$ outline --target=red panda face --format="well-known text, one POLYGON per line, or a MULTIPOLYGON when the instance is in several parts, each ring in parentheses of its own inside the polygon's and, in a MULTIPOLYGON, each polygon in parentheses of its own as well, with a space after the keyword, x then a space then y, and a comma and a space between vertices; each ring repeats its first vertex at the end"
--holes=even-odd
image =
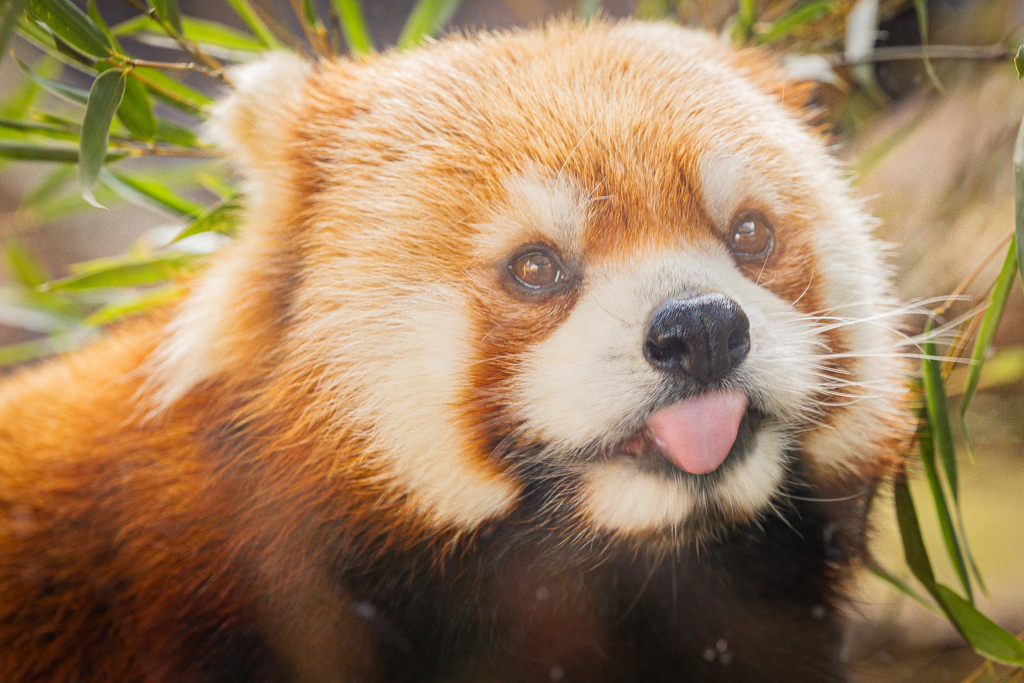
POLYGON ((255 285, 281 299, 286 314, 271 322, 280 340, 278 375, 301 378, 310 414, 359 442, 358 453, 340 452, 337 470, 386 486, 429 526, 471 530, 514 511, 527 490, 543 490, 545 513, 589 532, 634 538, 664 534, 684 541, 763 514, 784 497, 789 473, 800 467, 813 483, 879 471, 890 428, 903 412, 884 268, 864 217, 817 139, 788 108, 774 73, 706 36, 662 25, 595 25, 438 43, 412 53, 310 67, 280 56, 237 72, 238 91, 215 112, 214 135, 249 170, 251 230, 234 249, 248 250, 266 274, 215 264, 180 313, 154 367, 165 404, 223 366, 246 345, 214 322, 255 285), (282 277, 272 256, 284 249, 301 267, 282 277))

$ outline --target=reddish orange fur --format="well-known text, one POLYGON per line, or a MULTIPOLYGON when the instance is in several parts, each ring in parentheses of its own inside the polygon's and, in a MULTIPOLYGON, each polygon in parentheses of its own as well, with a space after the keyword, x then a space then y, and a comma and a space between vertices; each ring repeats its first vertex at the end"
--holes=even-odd
MULTIPOLYGON (((211 315, 217 331, 193 362, 214 369, 182 395, 160 404, 160 377, 154 358, 175 333, 167 311, 120 324, 95 345, 6 379, 0 394, 0 678, 12 681, 192 681, 208 674, 196 662, 218 649, 219 638, 252 622, 300 680, 374 678, 378 664, 371 654, 380 636, 352 613, 333 579, 333 549, 343 545, 366 559, 425 545, 439 572, 488 526, 464 527, 436 515, 387 466, 353 397, 326 381, 376 359, 341 354, 327 358, 335 331, 310 324, 359 307, 387 306, 388 301, 354 299, 373 284, 455 283, 471 296, 474 364, 457 408, 466 434, 467 470, 488 484, 505 481, 510 467, 490 456, 505 424, 488 392, 500 395, 518 370, 516 353, 557 330, 576 302, 572 295, 535 305, 501 288, 493 254, 478 253, 479 225, 509 213, 508 179, 530 168, 573 177, 582 191, 610 197, 594 206, 578 258, 601 265, 634 254, 716 242, 714 221, 702 201, 700 157, 719 136, 750 137, 744 121, 699 109, 686 124, 656 115, 659 96, 667 100, 683 77, 637 83, 634 75, 659 68, 607 38, 608 28, 599 24, 589 30, 560 24, 532 33, 454 41, 411 55, 388 54, 367 63, 322 63, 297 102, 274 103, 280 122, 266 157, 249 163, 258 179, 249 231, 217 257, 212 273, 232 272, 211 315), (310 282, 331 269, 340 255, 351 256, 349 302, 324 297, 310 282), (637 137, 623 140, 615 133, 636 118, 637 137), (609 107, 621 96, 633 98, 638 111, 609 107), (565 86, 577 79, 590 101, 565 86), (382 97, 395 98, 391 109, 373 108, 382 97), (530 87, 546 77, 560 86, 530 87)), ((823 211, 796 176, 783 189, 784 218, 749 200, 780 226, 780 248, 765 264, 744 266, 744 275, 807 315, 827 307, 812 232, 823 211)), ((871 454, 838 473, 809 463, 810 477, 836 495, 877 482, 893 465, 906 428, 897 418, 883 417, 890 437, 873 444, 871 454)), ((541 619, 556 631, 580 630, 555 643, 532 633, 531 651, 570 649, 608 637, 597 606, 582 605, 588 619, 571 622, 551 606, 541 619)), ((799 109, 794 90, 780 86, 773 66, 708 43, 709 59, 736 66, 757 85, 799 109)), ((265 131, 244 107, 233 125, 235 155, 244 158, 260 147, 265 131)), ((849 347, 844 329, 821 335, 837 353, 849 347)), ((513 589, 502 609, 531 626, 510 604, 522 596, 513 589)), ((766 154, 784 155, 783 143, 765 139, 766 154)), ((541 232, 524 230, 522 242, 546 239, 541 232)), ((552 581, 573 584, 568 570, 552 581)), ((783 162, 770 171, 790 178, 783 162)), ((821 419, 842 411, 833 404, 821 419)))

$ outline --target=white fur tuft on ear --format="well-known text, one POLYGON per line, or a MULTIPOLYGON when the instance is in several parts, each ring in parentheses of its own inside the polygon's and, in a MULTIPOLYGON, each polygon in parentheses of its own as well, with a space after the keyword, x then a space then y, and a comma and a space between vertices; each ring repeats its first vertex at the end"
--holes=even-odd
POLYGON ((230 154, 245 167, 254 171, 272 170, 288 148, 287 139, 291 132, 295 118, 295 105, 300 99, 312 64, 293 53, 275 52, 263 58, 232 70, 230 74, 234 87, 233 92, 213 108, 207 127, 207 137, 230 154))

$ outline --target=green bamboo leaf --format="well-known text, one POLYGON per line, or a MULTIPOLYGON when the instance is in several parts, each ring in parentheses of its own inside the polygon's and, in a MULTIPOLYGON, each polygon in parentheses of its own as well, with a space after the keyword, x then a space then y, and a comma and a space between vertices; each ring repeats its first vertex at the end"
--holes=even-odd
POLYGON ((200 44, 247 52, 261 52, 267 49, 259 40, 225 25, 216 22, 187 17, 183 21, 186 34, 192 41, 200 44))
POLYGON ((937 515, 947 553, 967 594, 972 595, 964 555, 955 530, 953 518, 941 483, 936 464, 935 445, 933 441, 932 424, 923 421, 918 433, 918 437, 921 461, 937 515))
POLYGON ((113 46, 107 37, 86 14, 68 0, 28 0, 29 11, 52 30, 55 34, 74 48, 92 57, 103 58, 110 56, 113 46))
POLYGON ((419 0, 412 10, 406 22, 397 46, 399 50, 411 48, 423 41, 426 37, 435 35, 444 29, 460 4, 460 0, 419 0))
POLYGON ((84 325, 91 327, 100 327, 130 315, 139 314, 168 304, 180 298, 186 289, 178 284, 154 288, 133 294, 127 298, 113 302, 102 307, 91 314, 82 321, 84 325))
POLYGON ((971 442, 966 420, 966 415, 977 389, 983 365, 991 347, 1004 312, 1018 267, 1018 255, 1015 236, 1009 247, 1003 265, 994 285, 986 310, 979 327, 972 353, 960 406, 961 424, 969 449, 971 442))
MULTIPOLYGON (((48 145, 30 142, 16 142, 0 141, 0 158, 15 159, 14 160, 71 163, 79 163, 79 149, 75 147, 65 146, 48 145)), ((116 151, 107 153, 103 160, 105 162, 115 161, 126 156, 125 152, 116 151)))
POLYGON ((996 624, 978 610, 973 605, 950 589, 942 584, 934 584, 933 594, 947 615, 969 644, 982 656, 1008 665, 1020 667, 1024 666, 1024 643, 1006 630, 996 624))
POLYGON ((183 147, 194 148, 201 147, 200 142, 197 136, 191 129, 172 122, 165 119, 159 118, 156 122, 156 128, 155 139, 160 142, 171 144, 183 147))
POLYGON ((31 71, 28 66, 16 58, 17 63, 22 72, 38 85, 48 92, 62 99, 75 104, 86 105, 88 98, 88 92, 83 89, 68 85, 56 80, 40 76, 31 71))
POLYGON ((0 12, 0 61, 6 53, 6 47, 14 29, 27 3, 27 0, 6 0, 2 12, 0 12))
POLYGON ((72 164, 61 164, 54 169, 22 199, 21 206, 25 209, 33 209, 42 202, 48 202, 61 193, 62 189, 74 178, 76 167, 72 164))
POLYGON ((33 289, 50 279, 47 269, 40 259, 32 252, 16 237, 10 237, 4 243, 4 255, 11 273, 19 283, 28 288, 33 289))
POLYGON ((354 54, 365 54, 373 52, 375 49, 372 38, 365 21, 360 0, 331 0, 338 15, 339 22, 350 50, 354 54))
POLYGON ((575 16, 579 19, 588 21, 594 17, 600 12, 602 3, 601 0, 578 0, 575 12, 575 16))
POLYGON ((919 29, 919 34, 922 50, 922 62, 928 77, 934 87, 940 92, 944 92, 944 88, 939 80, 932 63, 928 55, 929 35, 928 22, 928 13, 926 4, 926 0, 913 0, 913 4, 918 21, 919 29))
POLYGON ((949 422, 948 403, 942 379, 938 352, 932 335, 934 319, 929 318, 924 331, 925 337, 923 344, 922 379, 926 409, 938 455, 945 471, 946 477, 954 502, 959 502, 959 487, 952 431, 949 422))
POLYGON ((309 27, 314 27, 319 24, 319 20, 313 0, 301 0, 302 14, 302 21, 309 27))
POLYGON ((816 0, 806 4, 798 6, 787 13, 771 25, 758 39, 758 43, 771 43, 786 37, 795 29, 815 21, 826 15, 833 10, 835 0, 816 0))
POLYGON ((1022 120, 1015 143, 1014 149, 1013 160, 1015 179, 1015 242, 1018 264, 1022 277, 1022 286, 1024 286, 1024 120, 1022 120))
POLYGON ((112 47, 117 51, 122 52, 119 43, 100 13, 96 4, 96 0, 88 0, 87 5, 87 15, 103 33, 111 43, 112 47))
POLYGON ((131 36, 141 32, 158 30, 159 26, 148 13, 142 13, 114 25, 110 27, 111 34, 117 37, 131 36))
POLYGON ((1024 45, 1020 45, 1014 59, 1014 63, 1019 81, 1024 77, 1024 45))
POLYGON ((0 367, 12 365, 72 350, 79 345, 82 335, 62 334, 0 347, 0 367))
POLYGON ((154 254, 130 255, 77 264, 73 275, 46 283, 40 291, 81 290, 98 288, 121 287, 136 287, 162 283, 181 273, 187 272, 195 268, 202 257, 194 254, 171 251, 167 251, 154 254))
POLYGON ((155 69, 138 67, 128 72, 130 77, 138 80, 149 88, 153 95, 170 104, 189 113, 202 114, 205 107, 213 102, 212 98, 178 81, 155 69))
POLYGON ((198 184, 222 200, 231 199, 235 198, 238 194, 236 189, 218 176, 210 173, 198 173, 195 177, 198 184))
POLYGON ((55 48, 61 54, 82 65, 91 69, 95 69, 97 65, 98 60, 71 46, 54 33, 48 29, 55 48))
MULTIPOLYGON (((0 324, 36 333, 50 334, 67 330, 78 325, 76 319, 47 310, 33 302, 9 301, 10 296, 0 296, 0 324)), ((0 289, 0 295, 8 293, 0 289)))
MULTIPOLYGON (((21 121, 4 119, 0 119, 0 129, 35 135, 53 139, 77 141, 79 137, 79 131, 75 128, 28 121, 21 121)), ((23 138, 26 136, 13 136, 23 138)))
POLYGON ((146 88, 140 81, 128 77, 125 81, 124 95, 117 111, 118 118, 136 139, 149 142, 154 140, 157 130, 157 122, 154 114, 153 107, 146 88))
POLYGON ((183 33, 182 21, 179 9, 176 0, 150 0, 150 5, 162 19, 172 26, 179 34, 183 33))
POLYGON ((868 558, 867 567, 870 572, 893 587, 900 593, 914 600, 933 613, 939 614, 940 610, 936 607, 934 603, 912 588, 904 581, 891 572, 880 565, 872 558, 868 558))
POLYGON ((894 484, 894 494, 896 514, 904 551, 905 560, 914 575, 925 587, 930 589, 935 582, 934 575, 921 532, 916 511, 907 481, 904 477, 899 477, 894 484))
MULTIPOLYGON (((41 86, 33 79, 24 79, 0 107, 0 117, 7 119, 21 119, 25 117, 28 111, 43 90, 41 86)), ((60 63, 55 60, 43 57, 34 64, 32 69, 45 72, 41 75, 51 79, 60 68, 60 63)))
POLYGON ((260 18, 249 0, 227 0, 228 4, 250 29, 252 32, 265 47, 272 49, 282 49, 285 47, 267 26, 260 18))
POLYGON ((100 74, 94 82, 90 92, 83 121, 80 145, 79 177, 83 199, 98 208, 104 208, 95 199, 92 192, 92 187, 105 160, 109 138, 110 127, 115 111, 120 104, 125 91, 125 72, 111 69, 100 74))
POLYGON ((205 208, 199 204, 179 195, 168 187, 154 180, 122 172, 112 172, 100 170, 99 180, 118 195, 127 201, 145 206, 178 217, 182 217, 192 220, 204 213, 205 208))
POLYGON ((236 195, 231 195, 220 202, 210 207, 186 226, 172 241, 173 243, 193 235, 211 231, 215 231, 223 233, 230 232, 237 224, 238 220, 237 213, 240 208, 236 195))

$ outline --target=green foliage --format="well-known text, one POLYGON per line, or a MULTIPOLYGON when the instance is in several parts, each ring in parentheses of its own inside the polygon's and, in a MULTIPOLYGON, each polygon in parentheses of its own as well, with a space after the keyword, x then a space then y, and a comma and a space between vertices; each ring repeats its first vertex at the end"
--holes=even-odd
MULTIPOLYGON (((0 11, 0 59, 13 32, 44 55, 30 66, 17 62, 27 79, 0 106, 0 159, 53 164, 53 170, 23 199, 22 214, 27 221, 45 221, 93 206, 126 201, 156 212, 177 224, 177 235, 164 247, 138 246, 126 255, 75 265, 70 275, 54 280, 22 239, 7 239, 2 252, 17 285, 0 291, 0 321, 14 321, 46 334, 45 338, 0 348, 0 366, 72 349, 99 327, 178 299, 184 290, 180 278, 202 267, 204 255, 187 248, 189 237, 232 234, 238 223, 240 192, 207 164, 212 153, 195 133, 213 100, 181 78, 194 73, 231 85, 222 63, 247 60, 264 51, 306 44, 314 54, 334 54, 343 45, 355 56, 376 50, 359 0, 330 0, 328 17, 320 17, 312 0, 292 0, 291 6, 302 27, 303 38, 282 32, 279 23, 248 0, 224 0, 247 30, 181 15, 176 0, 125 0, 140 10, 139 15, 109 28, 92 1, 84 13, 69 0, 5 0, 0 11), (123 38, 179 50, 180 61, 153 62, 132 56, 119 42, 123 38), (171 156, 183 162, 176 175, 152 166, 130 166, 133 160, 171 156), (90 75, 93 80, 88 91, 68 83, 67 71, 90 75), (73 191, 76 167, 82 196, 73 191), (177 122, 171 120, 166 108, 174 107, 177 122)), ((974 585, 985 590, 964 535, 956 457, 940 349, 930 335, 921 348, 922 421, 917 440, 932 511, 940 521, 944 550, 929 552, 920 529, 918 512, 905 479, 895 483, 895 506, 906 563, 923 592, 876 564, 871 569, 901 592, 947 616, 974 649, 994 661, 1024 667, 1024 644, 982 615, 974 605, 974 585), (954 569, 961 593, 936 581, 933 563, 944 558, 954 569)), ((848 12, 846 55, 870 56, 877 27, 878 2, 861 0, 859 18, 853 18, 848 2, 816 0, 778 5, 740 0, 728 29, 736 44, 791 46, 818 25, 843 25, 848 12)), ((1016 232, 978 329, 959 411, 960 424, 968 437, 964 416, 973 398, 1016 273, 1024 264, 1024 122, 1014 155, 1017 193, 1016 232)), ((458 7, 458 0, 419 0, 407 20, 397 47, 407 49, 443 29, 458 7)), ((651 0, 637 5, 646 16, 672 16, 684 3, 651 0)), ((852 79, 870 91, 874 79, 870 63, 851 69, 852 79)), ((600 12, 600 0, 576 0, 576 15, 588 19, 600 12)), ((924 41, 928 38, 926 0, 914 0, 924 41)), ((1014 60, 1019 75, 1024 75, 1024 47, 1014 60)), ((923 56, 928 75, 939 86, 926 51, 923 56)), ((842 48, 843 36, 836 34, 831 43, 842 48)), ((822 79, 834 77, 826 62, 822 79)))

